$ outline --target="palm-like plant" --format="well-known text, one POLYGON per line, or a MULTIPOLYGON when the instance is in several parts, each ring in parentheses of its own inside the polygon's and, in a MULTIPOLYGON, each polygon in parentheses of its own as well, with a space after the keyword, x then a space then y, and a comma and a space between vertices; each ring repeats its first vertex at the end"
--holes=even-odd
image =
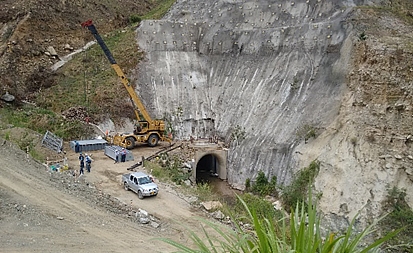
POLYGON ((216 236, 212 236, 211 232, 202 227, 204 238, 202 238, 193 231, 189 231, 190 237, 196 248, 194 249, 182 244, 166 238, 159 239, 177 248, 178 252, 195 253, 227 252, 234 253, 324 253, 358 253, 377 252, 378 248, 385 242, 400 232, 400 229, 390 233, 372 243, 362 246, 364 239, 375 231, 373 228, 377 225, 377 221, 369 226, 360 233, 353 230, 353 226, 357 217, 354 217, 345 234, 335 237, 334 233, 325 239, 320 232, 320 218, 317 214, 315 205, 311 202, 311 192, 308 204, 297 205, 290 215, 289 224, 287 224, 287 216, 277 221, 271 220, 264 217, 260 218, 255 212, 253 207, 248 206, 240 197, 239 198, 246 210, 249 219, 254 227, 253 231, 247 231, 237 224, 236 221, 233 229, 223 225, 214 223, 203 219, 203 224, 217 232, 216 236))

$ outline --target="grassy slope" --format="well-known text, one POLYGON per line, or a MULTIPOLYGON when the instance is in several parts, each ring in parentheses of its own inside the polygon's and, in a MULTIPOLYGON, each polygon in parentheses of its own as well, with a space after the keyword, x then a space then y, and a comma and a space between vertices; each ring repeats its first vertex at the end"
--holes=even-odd
MULTIPOLYGON (((108 116, 118 123, 119 115, 134 118, 134 115, 131 104, 127 103, 129 96, 100 47, 96 44, 84 52, 75 55, 71 61, 67 63, 54 74, 52 87, 36 92, 34 100, 37 106, 27 105, 19 105, 17 110, 13 107, 6 106, 0 109, 2 113, 0 129, 4 129, 11 125, 32 129, 42 134, 49 130, 67 140, 71 139, 80 138, 82 134, 86 134, 91 131, 82 122, 65 120, 60 114, 70 108, 75 107, 84 107, 93 122, 108 116)), ((95 25, 119 65, 127 77, 131 69, 135 68, 140 60, 143 53, 138 51, 137 44, 135 40, 135 23, 121 30, 116 30, 107 34, 99 31, 105 30, 102 21, 96 21, 95 25)), ((162 17, 176 0, 151 0, 152 7, 149 13, 144 14, 138 19, 157 19, 162 17)), ((84 32, 85 43, 95 39, 86 28, 84 32)))

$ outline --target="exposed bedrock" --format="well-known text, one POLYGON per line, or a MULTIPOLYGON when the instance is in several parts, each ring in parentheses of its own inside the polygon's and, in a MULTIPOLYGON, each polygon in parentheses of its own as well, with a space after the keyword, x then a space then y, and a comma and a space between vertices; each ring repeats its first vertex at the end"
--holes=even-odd
MULTIPOLYGON (((137 90, 151 114, 157 117, 167 117, 172 123, 177 138, 186 139, 191 137, 209 138, 215 135, 226 140, 232 140, 228 153, 228 182, 238 188, 243 188, 247 178, 254 179, 259 171, 263 171, 268 177, 277 176, 278 183, 289 183, 294 172, 317 158, 321 163, 321 170, 315 186, 320 191, 328 191, 321 200, 324 210, 333 214, 353 215, 369 201, 375 198, 368 211, 379 210, 379 203, 385 194, 384 180, 390 183, 403 177, 403 186, 409 179, 406 173, 399 172, 384 176, 382 171, 386 164, 380 157, 380 145, 374 148, 368 143, 355 142, 352 136, 364 132, 350 114, 358 112, 351 94, 358 89, 349 78, 353 62, 352 53, 356 44, 358 34, 353 27, 352 18, 357 11, 357 5, 377 3, 381 1, 320 0, 276 1, 253 0, 235 1, 178 1, 162 20, 144 20, 137 29, 137 41, 146 58, 138 67, 137 90), (314 129, 318 138, 307 140, 306 132, 314 129), (356 179, 350 180, 352 172, 359 173, 356 179), (377 177, 382 181, 379 187, 375 184, 377 177), (345 188, 353 189, 357 196, 345 188), (371 148, 371 152, 364 149, 371 148)), ((360 110, 360 119, 367 119, 360 110)))
POLYGON ((338 112, 342 90, 345 85, 346 67, 349 51, 342 46, 352 28, 345 20, 354 5, 351 1, 246 1, 179 1, 165 18, 159 21, 144 21, 138 29, 137 39, 140 47, 146 54, 147 61, 139 66, 138 89, 151 111, 159 117, 170 114, 178 138, 200 137, 207 138, 215 134, 227 139, 237 129, 246 136, 232 145, 229 154, 229 182, 242 188, 247 177, 252 177, 261 169, 269 176, 276 176, 281 183, 290 177, 291 171, 287 168, 294 167, 294 149, 299 141, 297 130, 305 124, 321 128, 329 124, 338 112))

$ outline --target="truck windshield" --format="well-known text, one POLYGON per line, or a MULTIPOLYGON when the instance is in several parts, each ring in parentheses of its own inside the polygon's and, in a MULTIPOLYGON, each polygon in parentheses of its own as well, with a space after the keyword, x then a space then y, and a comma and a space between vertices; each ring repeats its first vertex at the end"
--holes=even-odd
POLYGON ((139 184, 144 184, 151 183, 152 182, 149 177, 142 177, 137 180, 139 180, 139 184))

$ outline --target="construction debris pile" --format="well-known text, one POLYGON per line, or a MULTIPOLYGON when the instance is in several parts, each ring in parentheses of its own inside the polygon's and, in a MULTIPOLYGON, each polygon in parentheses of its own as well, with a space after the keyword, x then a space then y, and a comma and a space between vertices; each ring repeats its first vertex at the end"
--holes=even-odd
POLYGON ((72 107, 66 110, 67 111, 62 112, 62 114, 66 119, 76 121, 74 120, 85 121, 90 122, 90 117, 88 116, 87 109, 84 107, 72 107))

